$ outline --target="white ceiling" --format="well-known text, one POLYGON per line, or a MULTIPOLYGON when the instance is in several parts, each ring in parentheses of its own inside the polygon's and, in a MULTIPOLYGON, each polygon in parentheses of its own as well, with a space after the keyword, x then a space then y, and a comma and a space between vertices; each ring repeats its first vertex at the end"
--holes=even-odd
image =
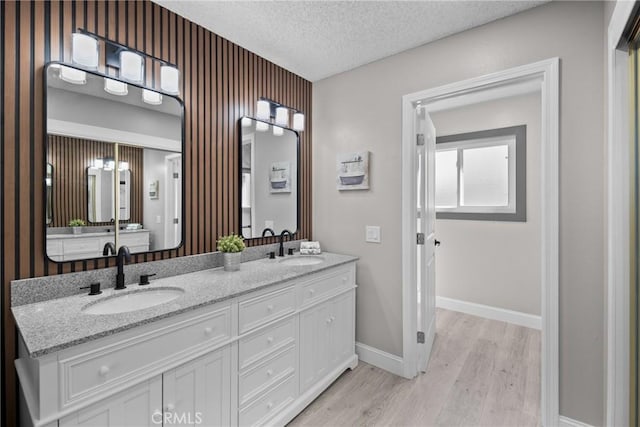
POLYGON ((179 0, 153 0, 157 3, 239 45, 311 81, 316 81, 354 68, 414 47, 538 6, 546 1, 350 1, 229 1, 179 0))

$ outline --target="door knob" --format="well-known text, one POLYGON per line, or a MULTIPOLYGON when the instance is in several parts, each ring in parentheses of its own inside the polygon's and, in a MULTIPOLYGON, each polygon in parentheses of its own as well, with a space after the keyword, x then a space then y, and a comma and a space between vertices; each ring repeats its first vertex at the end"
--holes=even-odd
POLYGON ((441 242, 437 240, 434 240, 434 245, 437 246, 435 247, 440 246, 441 242))

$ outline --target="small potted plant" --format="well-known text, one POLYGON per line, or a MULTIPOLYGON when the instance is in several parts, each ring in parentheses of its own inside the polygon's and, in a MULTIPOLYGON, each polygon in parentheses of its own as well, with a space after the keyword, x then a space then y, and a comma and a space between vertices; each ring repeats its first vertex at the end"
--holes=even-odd
POLYGON ((217 249, 223 253, 223 263, 225 271, 237 271, 240 269, 241 253, 245 248, 244 239, 240 236, 231 233, 230 235, 221 237, 217 242, 217 249))
POLYGON ((84 220, 80 219, 72 219, 68 224, 71 228, 72 226, 73 234, 80 234, 81 232, 81 227, 86 226, 86 224, 84 220))

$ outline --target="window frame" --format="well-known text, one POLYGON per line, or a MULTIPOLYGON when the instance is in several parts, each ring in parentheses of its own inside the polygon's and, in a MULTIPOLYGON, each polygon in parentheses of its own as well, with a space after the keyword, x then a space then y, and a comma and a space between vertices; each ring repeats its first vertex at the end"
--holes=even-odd
POLYGON ((526 124, 508 127, 436 137, 436 152, 457 150, 457 207, 436 207, 436 219, 474 220, 526 222, 526 124), (509 179, 508 189, 509 193, 509 204, 505 206, 461 206, 461 177, 464 172, 463 157, 463 151, 467 149, 497 146, 507 145, 508 149, 509 163, 508 167, 509 179), (504 141, 510 137, 511 141, 504 141))

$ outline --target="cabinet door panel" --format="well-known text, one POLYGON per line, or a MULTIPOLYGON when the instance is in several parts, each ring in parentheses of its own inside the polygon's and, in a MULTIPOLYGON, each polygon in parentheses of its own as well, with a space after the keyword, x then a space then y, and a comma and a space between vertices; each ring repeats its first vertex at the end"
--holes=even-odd
POLYGON ((148 427, 161 425, 162 421, 160 411, 162 407, 162 376, 159 376, 105 399, 98 403, 62 418, 59 422, 60 427, 148 427))
POLYGON ((300 393, 303 393, 318 380, 328 372, 331 341, 330 302, 326 302, 300 313, 300 393))
POLYGON ((163 377, 164 403, 165 418, 170 418, 172 426, 192 426, 196 425, 217 426, 225 426, 230 424, 231 417, 229 392, 231 375, 230 350, 228 346, 165 373, 163 377))
POLYGON ((333 367, 343 362, 354 353, 353 320, 354 322, 353 309, 353 292, 349 292, 334 299, 332 305, 333 320, 332 325, 332 347, 333 353, 331 359, 333 367))

